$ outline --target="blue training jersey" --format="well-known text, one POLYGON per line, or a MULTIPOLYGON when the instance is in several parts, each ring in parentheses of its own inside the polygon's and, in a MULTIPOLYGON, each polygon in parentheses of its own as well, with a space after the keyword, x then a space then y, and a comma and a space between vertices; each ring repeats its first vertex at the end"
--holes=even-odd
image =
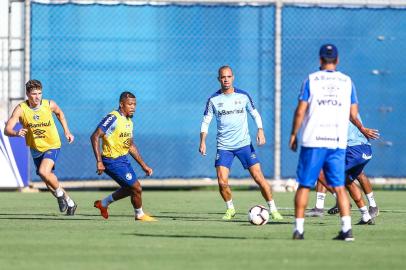
POLYGON ((214 115, 217 122, 217 148, 224 150, 234 150, 251 144, 251 141, 248 128, 247 112, 252 116, 256 123, 258 128, 262 128, 262 121, 260 116, 254 105, 252 100, 248 93, 239 89, 235 88, 233 93, 229 94, 225 94, 220 90, 213 94, 207 101, 202 124, 201 131, 207 133, 209 125, 214 115))
MULTIPOLYGON (((361 133, 357 127, 350 122, 349 125, 348 131, 347 146, 353 146, 365 144, 371 145, 370 144, 367 138, 361 133)), ((358 119, 362 122, 360 115, 358 115, 358 119)))

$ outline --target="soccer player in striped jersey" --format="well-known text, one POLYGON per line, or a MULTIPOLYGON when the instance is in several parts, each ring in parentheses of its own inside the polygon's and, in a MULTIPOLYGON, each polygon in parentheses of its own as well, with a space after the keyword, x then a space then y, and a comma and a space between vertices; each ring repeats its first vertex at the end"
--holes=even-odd
POLYGON ((204 156, 206 153, 206 139, 210 122, 214 116, 217 122, 217 152, 215 162, 219 188, 220 193, 226 204, 226 212, 223 217, 223 220, 230 220, 235 216, 236 212, 233 203, 231 190, 228 181, 230 169, 235 155, 239 159, 245 169, 248 169, 255 182, 259 185, 262 195, 268 204, 272 218, 276 220, 284 219, 278 211, 272 196, 271 188, 269 184, 265 179, 261 169, 260 163, 250 139, 247 118, 247 112, 254 119, 258 129, 257 134, 257 145, 265 145, 265 137, 263 129, 261 117, 256 109, 252 100, 248 93, 233 86, 234 76, 231 67, 227 66, 221 66, 218 72, 218 79, 222 88, 216 92, 208 99, 201 127, 199 152, 204 156))
POLYGON ((299 97, 299 101, 294 115, 289 145, 292 150, 296 152, 298 143, 297 135, 301 129, 301 147, 297 172, 297 179, 299 186, 295 196, 295 223, 293 235, 293 239, 298 240, 304 239, 304 219, 310 188, 314 187, 321 169, 323 169, 328 183, 335 191, 340 212, 342 226, 339 234, 333 239, 349 241, 355 240, 352 233, 349 199, 344 186, 345 182, 345 151, 347 143, 349 120, 368 138, 376 139, 379 135, 376 130, 365 128, 358 119, 358 102, 354 85, 350 77, 336 70, 338 62, 338 50, 332 43, 321 46, 319 53, 321 69, 309 75, 303 84, 299 97))
POLYGON ((29 80, 26 84, 26 90, 27 100, 16 106, 12 114, 5 127, 5 135, 15 137, 25 137, 27 146, 29 145, 36 168, 36 172, 41 178, 48 188, 57 199, 60 212, 66 212, 67 215, 74 215, 77 207, 75 203, 61 186, 54 172, 55 164, 61 148, 61 142, 53 117, 54 113, 64 129, 64 134, 69 143, 74 142, 74 137, 70 131, 64 114, 55 101, 42 99, 42 85, 40 81, 36 80, 29 80), (16 131, 13 129, 18 121, 24 127, 16 131))
POLYGON ((99 124, 91 136, 91 141, 96 161, 97 174, 101 175, 104 172, 116 181, 121 187, 117 190, 103 199, 94 202, 94 207, 98 208, 103 218, 108 219, 108 206, 113 202, 124 198, 130 196, 135 214, 135 220, 144 221, 156 221, 156 219, 144 213, 142 207, 142 188, 137 176, 130 163, 127 157, 129 153, 141 167, 148 177, 154 172, 143 160, 136 146, 133 141, 133 123, 131 119, 134 114, 136 106, 136 96, 128 91, 121 93, 119 100, 119 108, 109 113, 99 124), (100 139, 102 142, 102 153, 100 150, 100 139))

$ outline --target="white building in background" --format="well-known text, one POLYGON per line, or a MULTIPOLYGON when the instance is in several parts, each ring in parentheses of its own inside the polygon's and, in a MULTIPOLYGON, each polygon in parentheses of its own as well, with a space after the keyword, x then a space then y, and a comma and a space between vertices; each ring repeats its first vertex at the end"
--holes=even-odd
POLYGON ((4 121, 9 115, 12 109, 16 103, 25 97, 23 85, 25 80, 24 75, 24 67, 25 41, 24 18, 25 2, 22 0, 0 0, 0 121, 4 121))

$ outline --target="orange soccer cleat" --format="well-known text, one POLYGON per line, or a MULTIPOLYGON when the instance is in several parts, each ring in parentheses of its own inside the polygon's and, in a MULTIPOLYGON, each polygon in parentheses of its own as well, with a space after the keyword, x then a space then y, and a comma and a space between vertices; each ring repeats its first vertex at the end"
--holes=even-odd
POLYGON ((109 214, 108 213, 108 209, 107 207, 103 207, 101 201, 102 200, 98 200, 94 202, 94 207, 99 209, 100 211, 101 216, 106 219, 108 219, 109 214))

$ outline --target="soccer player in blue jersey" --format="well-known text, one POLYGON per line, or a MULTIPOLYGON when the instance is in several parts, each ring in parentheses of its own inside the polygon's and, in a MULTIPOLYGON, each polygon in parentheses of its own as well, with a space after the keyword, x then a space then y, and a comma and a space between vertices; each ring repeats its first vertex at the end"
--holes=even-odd
POLYGON ((206 139, 210 122, 215 115, 217 123, 217 151, 215 163, 220 194, 225 202, 227 210, 223 217, 223 220, 230 220, 235 216, 236 212, 233 203, 231 190, 228 181, 230 169, 235 155, 239 159, 245 169, 248 169, 255 182, 259 185, 262 195, 268 204, 272 218, 276 220, 284 219, 278 211, 272 196, 271 188, 268 182, 264 178, 258 158, 252 145, 248 130, 247 113, 249 113, 255 121, 258 128, 257 137, 257 145, 265 145, 265 137, 260 116, 247 92, 238 89, 233 86, 234 76, 231 67, 227 66, 221 66, 218 72, 218 79, 222 88, 216 92, 208 99, 201 127, 199 152, 204 156, 206 153, 206 139))
POLYGON ((111 112, 101 121, 91 136, 91 141, 96 160, 97 173, 100 175, 104 172, 116 181, 121 187, 113 193, 102 199, 94 202, 94 207, 98 208, 103 218, 108 219, 108 206, 113 202, 124 198, 130 196, 135 213, 135 220, 146 221, 156 221, 156 219, 144 213, 142 207, 142 187, 127 157, 128 153, 135 159, 147 176, 152 175, 153 171, 143 160, 136 146, 133 142, 133 124, 131 119, 135 111, 136 105, 136 97, 130 92, 123 92, 120 96, 118 109, 111 112), (100 151, 100 138, 102 141, 102 154, 100 151))
POLYGON ((297 107, 295 111, 289 145, 292 150, 296 152, 298 143, 297 136, 301 129, 301 147, 297 172, 297 179, 299 186, 295 196, 295 223, 293 235, 293 239, 298 240, 304 239, 304 217, 310 188, 314 187, 321 169, 323 169, 328 183, 334 190, 337 195, 337 200, 340 211, 342 227, 335 240, 341 240, 350 241, 354 240, 352 232, 349 200, 344 186, 345 182, 345 151, 347 144, 347 138, 349 119, 368 138, 377 138, 378 134, 376 130, 365 128, 358 119, 358 103, 355 88, 350 77, 336 70, 338 62, 338 50, 332 43, 321 46, 319 53, 321 69, 309 75, 302 86, 297 107))
MULTIPOLYGON (((361 213, 362 217, 358 224, 374 224, 374 218, 379 214, 379 210, 377 206, 373 195, 372 188, 367 177, 363 172, 363 169, 372 157, 372 150, 371 145, 366 137, 350 122, 348 133, 345 166, 347 179, 346 180, 346 187, 354 201, 357 205, 361 213), (359 181, 369 201, 370 205, 368 209, 364 202, 360 190, 354 181, 359 181), (365 185, 365 181, 368 183, 365 185)), ((306 216, 323 216, 324 201, 326 194, 326 189, 333 193, 330 187, 328 187, 323 176, 321 174, 318 185, 316 189, 317 195, 316 206, 307 213, 306 216)), ((329 214, 335 214, 339 212, 337 205, 328 211, 329 214)), ((359 119, 361 121, 360 116, 359 119)))

